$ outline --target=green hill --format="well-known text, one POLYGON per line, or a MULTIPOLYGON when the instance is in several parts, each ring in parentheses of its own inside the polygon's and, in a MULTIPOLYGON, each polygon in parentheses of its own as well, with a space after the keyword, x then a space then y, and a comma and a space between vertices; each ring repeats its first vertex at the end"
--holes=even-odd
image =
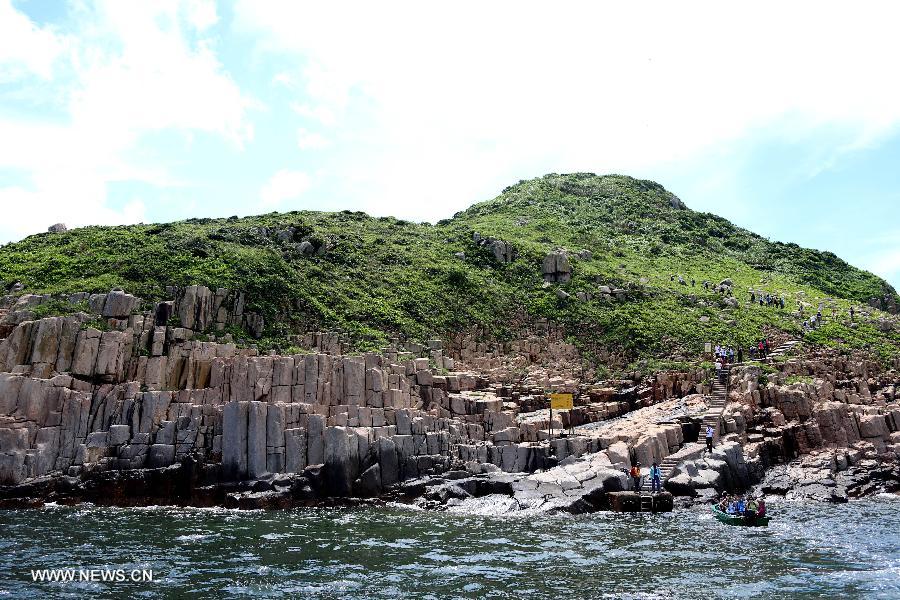
MULTIPOLYGON (((289 212, 243 218, 195 219, 167 224, 83 228, 61 233, 40 234, 0 248, 0 279, 6 288, 19 281, 27 293, 104 292, 119 286, 149 301, 165 298, 165 286, 199 284, 245 290, 251 309, 262 313, 268 323, 260 346, 285 348, 288 334, 315 329, 342 329, 359 349, 380 347, 393 335, 421 340, 480 325, 500 340, 514 335, 510 323, 543 316, 570 325, 571 336, 589 353, 607 347, 633 360, 695 357, 706 340, 748 345, 766 331, 785 331, 799 336, 798 302, 808 303, 806 317, 821 303, 845 316, 850 305, 868 306, 873 297, 882 308, 892 309, 900 300, 889 284, 831 254, 769 241, 711 214, 691 211, 659 184, 616 175, 555 174, 513 185, 496 198, 476 205, 435 225, 372 217, 360 212, 289 212), (564 251, 572 268, 569 282, 545 284, 541 267, 547 253, 564 251), (750 288, 786 297, 786 310, 748 304, 750 288), (739 308, 726 307, 724 296, 701 283, 731 279, 739 308)), ((875 310, 853 328, 839 318, 809 336, 813 342, 873 350, 883 357, 900 355, 900 333, 878 322, 888 316, 875 310)))

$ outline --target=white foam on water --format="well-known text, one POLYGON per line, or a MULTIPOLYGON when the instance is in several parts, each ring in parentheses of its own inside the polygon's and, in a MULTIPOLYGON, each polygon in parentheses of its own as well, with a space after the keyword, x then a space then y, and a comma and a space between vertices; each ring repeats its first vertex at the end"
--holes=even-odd
POLYGON ((214 538, 219 536, 212 534, 188 534, 175 537, 174 540, 180 542, 194 542, 214 538))

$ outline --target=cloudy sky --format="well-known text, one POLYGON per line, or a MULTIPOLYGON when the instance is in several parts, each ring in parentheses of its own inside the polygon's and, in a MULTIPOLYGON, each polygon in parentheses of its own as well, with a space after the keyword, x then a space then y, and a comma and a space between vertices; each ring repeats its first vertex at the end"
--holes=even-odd
POLYGON ((300 209, 363 210, 371 214, 434 221, 497 194, 510 183, 552 172, 624 173, 661 182, 694 209, 715 212, 771 238, 832 251, 900 285, 900 37, 895 33, 900 13, 898 3, 756 2, 737 9, 732 3, 614 2, 320 2, 241 0, 219 3, 203 0, 106 1, 0 0, 0 244, 42 231, 55 222, 77 225, 146 222, 300 209))

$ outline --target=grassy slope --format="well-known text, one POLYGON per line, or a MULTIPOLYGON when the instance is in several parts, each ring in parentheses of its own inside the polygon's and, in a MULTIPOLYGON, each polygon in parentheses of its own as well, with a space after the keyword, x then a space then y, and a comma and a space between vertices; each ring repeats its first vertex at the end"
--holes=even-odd
MULTIPOLYGON (((264 313, 270 325, 263 344, 278 345, 290 331, 337 327, 349 333, 360 348, 376 347, 395 334, 420 339, 479 324, 504 337, 511 313, 518 309, 573 324, 585 349, 608 347, 625 351, 634 359, 695 354, 705 340, 749 344, 767 327, 796 332, 799 325, 783 311, 745 304, 749 287, 787 295, 792 310, 801 297, 814 304, 828 297, 841 310, 894 291, 879 278, 848 265, 834 255, 767 241, 714 215, 671 207, 672 195, 656 184, 622 176, 550 175, 511 186, 496 199, 478 204, 434 226, 349 212, 329 213, 297 212, 236 219, 196 219, 172 224, 82 228, 62 234, 39 234, 0 249, 0 280, 21 281, 29 292, 105 291, 118 285, 149 300, 163 298, 165 285, 201 284, 247 290, 251 307, 264 313), (598 283, 629 288, 631 300, 623 303, 557 298, 554 287, 542 287, 540 262, 554 248, 593 252, 587 261, 572 255, 573 279, 562 287, 569 292, 596 291, 598 283), (512 242, 518 254, 514 263, 502 265, 471 239, 474 232, 512 242), (741 309, 722 311, 719 296, 699 286, 704 278, 715 282, 728 277, 733 280, 741 309), (328 248, 322 256, 305 256, 290 249, 303 239, 328 248), (694 289, 669 280, 674 272, 698 280, 694 289), (278 241, 272 233, 290 226, 298 229, 292 240, 278 241), (453 257, 455 252, 466 252, 465 261, 453 257)), ((816 342, 872 348, 884 355, 898 354, 899 334, 883 334, 867 323, 855 330, 836 324, 817 334, 816 342)))

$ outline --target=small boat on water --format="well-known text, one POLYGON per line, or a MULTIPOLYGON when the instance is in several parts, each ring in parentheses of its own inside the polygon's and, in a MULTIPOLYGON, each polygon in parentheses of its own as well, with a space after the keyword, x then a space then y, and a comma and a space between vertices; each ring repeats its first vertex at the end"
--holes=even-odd
POLYGON ((714 505, 712 507, 714 516, 720 521, 729 525, 744 526, 767 526, 769 522, 770 518, 768 515, 762 517, 748 518, 741 515, 731 514, 721 511, 718 506, 714 505))

